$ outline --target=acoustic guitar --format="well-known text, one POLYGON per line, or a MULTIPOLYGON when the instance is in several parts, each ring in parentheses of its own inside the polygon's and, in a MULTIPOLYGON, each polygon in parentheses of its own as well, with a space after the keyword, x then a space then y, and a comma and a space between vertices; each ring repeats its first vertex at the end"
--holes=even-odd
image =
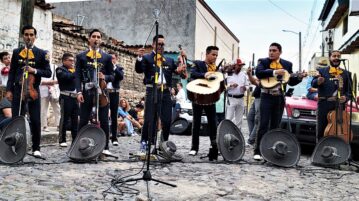
MULTIPOLYGON (((285 70, 285 74, 283 76, 279 75, 272 77, 271 77, 260 79, 260 83, 262 87, 266 89, 270 89, 275 87, 279 85, 280 84, 285 84, 289 82, 290 77, 295 77, 302 73, 295 73, 289 74, 289 72, 285 70)), ((311 71, 310 71, 305 75, 312 76, 318 76, 319 74, 319 72, 315 70, 311 71)))
POLYGON ((346 143, 350 143, 353 139, 353 134, 351 130, 349 128, 350 117, 349 113, 344 110, 342 103, 339 103, 339 99, 341 92, 343 88, 343 78, 340 76, 338 76, 338 100, 338 105, 337 109, 329 112, 327 116, 328 122, 324 132, 324 136, 336 136, 342 138, 346 143))
POLYGON ((203 105, 209 105, 213 104, 219 100, 220 98, 221 93, 223 92, 225 88, 224 81, 222 73, 218 72, 214 72, 213 75, 211 75, 209 79, 197 79, 192 81, 188 83, 186 87, 187 89, 187 95, 188 99, 196 104, 203 105))

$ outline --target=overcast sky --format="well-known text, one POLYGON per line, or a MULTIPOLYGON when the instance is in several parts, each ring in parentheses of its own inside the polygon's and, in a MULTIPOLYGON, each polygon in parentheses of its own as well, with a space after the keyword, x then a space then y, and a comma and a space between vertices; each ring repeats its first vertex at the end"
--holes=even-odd
POLYGON ((320 31, 322 28, 318 19, 325 0, 206 0, 207 3, 240 40, 240 56, 248 63, 252 57, 252 53, 255 53, 255 59, 268 56, 268 48, 271 42, 277 42, 281 44, 283 48, 282 58, 292 61, 294 69, 298 69, 299 38, 298 34, 282 32, 283 29, 295 32, 302 32, 302 68, 306 69, 309 61, 314 52, 320 52, 321 35, 320 31))

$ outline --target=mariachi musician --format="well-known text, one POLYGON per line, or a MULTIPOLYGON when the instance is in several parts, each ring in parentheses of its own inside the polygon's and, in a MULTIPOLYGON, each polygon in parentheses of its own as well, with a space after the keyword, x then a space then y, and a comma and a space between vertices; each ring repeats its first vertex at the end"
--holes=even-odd
MULTIPOLYGON (((285 99, 284 97, 286 84, 279 84, 274 87, 269 89, 261 88, 260 105, 260 120, 258 129, 257 133, 256 144, 254 152, 253 160, 262 160, 262 158, 259 147, 263 136, 268 130, 268 126, 270 126, 269 130, 279 128, 285 104, 285 99)), ((258 60, 258 65, 256 70, 256 74, 257 78, 266 80, 272 77, 279 77, 283 76, 287 73, 292 74, 292 62, 280 58, 282 51, 282 46, 277 43, 272 43, 269 48, 268 57, 264 58, 258 60)), ((290 76, 288 84, 292 86, 296 85, 302 81, 302 77, 306 75, 299 73, 298 76, 290 76)))
MULTIPOLYGON (((216 110, 215 103, 207 105, 200 105, 192 102, 193 114, 192 139, 192 146, 189 155, 197 155, 199 147, 199 134, 201 122, 201 118, 203 110, 205 111, 207 117, 208 123, 208 128, 211 146, 209 150, 208 156, 210 161, 217 160, 218 158, 218 149, 216 141, 216 134, 217 130, 216 119, 216 110)), ((194 66, 191 70, 191 79, 205 79, 203 78, 209 79, 212 73, 217 70, 216 63, 215 65, 218 54, 219 48, 215 46, 208 46, 206 49, 206 56, 204 61, 194 61, 194 66)))
MULTIPOLYGON (((96 98, 96 94, 99 90, 98 86, 102 83, 97 83, 97 79, 98 80, 109 82, 113 81, 113 65, 111 59, 111 55, 107 54, 103 50, 99 49, 99 45, 102 39, 102 33, 97 29, 93 29, 89 34, 88 42, 89 44, 89 50, 84 51, 76 56, 76 73, 75 71, 76 82, 77 100, 81 103, 80 110, 80 120, 78 129, 80 130, 83 126, 87 125, 90 119, 91 115, 92 109, 95 104, 94 102, 99 102, 98 100, 94 101, 96 98)), ((97 109, 98 114, 95 114, 99 121, 101 129, 105 132, 106 136, 106 145, 103 153, 107 155, 111 155, 108 144, 109 140, 109 123, 108 118, 109 106, 108 101, 104 100, 104 101, 97 109)), ((106 90, 101 91, 101 96, 106 99, 106 90)), ((95 122, 96 124, 99 122, 95 122)))
POLYGON ((114 66, 113 74, 114 78, 112 82, 107 83, 107 90, 109 94, 110 105, 111 125, 111 130, 112 136, 111 141, 114 146, 118 146, 117 133, 117 123, 118 113, 120 90, 120 82, 123 80, 124 76, 123 67, 117 64, 118 58, 118 53, 114 52, 115 51, 110 51, 109 53, 112 57, 112 62, 114 66))
POLYGON ((71 131, 72 141, 74 141, 77 135, 78 117, 78 113, 79 109, 77 99, 76 85, 75 78, 75 60, 73 55, 69 53, 64 53, 62 59, 63 66, 56 68, 56 76, 58 81, 60 92, 60 98, 59 98, 61 110, 61 118, 59 128, 59 139, 60 147, 67 147, 66 138, 66 126, 70 118, 71 122, 71 131))
POLYGON ((324 132, 328 122, 327 116, 330 111, 335 110, 336 106, 337 96, 340 95, 339 100, 343 110, 345 110, 344 103, 351 99, 352 95, 350 86, 353 86, 350 84, 348 85, 349 82, 352 83, 351 77, 351 73, 348 71, 340 68, 341 58, 341 52, 337 50, 331 51, 329 57, 330 65, 324 68, 319 68, 319 76, 312 80, 312 85, 314 88, 318 88, 318 96, 317 127, 317 142, 324 136, 324 132), (342 79, 342 86, 343 88, 339 94, 339 86, 339 80, 342 79))
POLYGON ((22 100, 21 107, 21 115, 25 115, 26 104, 28 107, 28 111, 30 118, 30 123, 32 138, 32 147, 33 155, 37 157, 41 157, 40 146, 41 131, 40 126, 40 110, 39 87, 41 81, 41 77, 51 77, 51 71, 49 61, 50 56, 49 53, 34 46, 37 32, 35 28, 31 26, 24 26, 22 29, 22 34, 26 47, 17 48, 13 52, 10 69, 6 96, 10 102, 12 99, 12 117, 19 116, 20 104, 20 100, 22 100), (26 98, 21 97, 21 91, 23 82, 23 78, 28 90, 23 92, 31 96, 26 98), (26 63, 28 63, 28 67, 26 67, 26 63), (28 79, 25 79, 25 74, 28 79), (35 79, 29 79, 31 77, 35 79))
MULTIPOLYGON (((172 81, 172 73, 182 74, 185 72, 186 66, 184 65, 176 66, 174 60, 170 58, 163 56, 164 49, 165 43, 165 39, 163 35, 160 35, 153 37, 153 41, 152 46, 153 49, 151 53, 144 55, 144 49, 142 48, 138 50, 138 57, 135 65, 135 69, 137 73, 144 73, 144 78, 143 82, 146 87, 145 112, 144 117, 144 123, 142 131, 141 142, 141 146, 140 151, 145 151, 146 144, 149 140, 148 135, 149 135, 148 130, 150 122, 152 122, 153 112, 157 111, 159 117, 160 117, 162 128, 162 132, 163 140, 167 141, 169 137, 169 133, 171 121, 171 117, 172 105, 169 88, 171 87, 172 81), (153 90, 158 90, 158 108, 153 108, 153 90), (158 75, 158 81, 157 86, 154 86, 155 79, 155 72, 159 72, 158 75), (157 56, 157 65, 155 65, 154 61, 157 56), (156 44, 157 38, 158 38, 157 51, 156 50, 156 44), (158 71, 155 66, 161 67, 158 71)), ((185 56, 185 52, 181 51, 182 56, 185 56)), ((154 137, 152 137, 152 143, 154 143, 154 137)), ((153 122, 155 126, 156 121, 153 122)))

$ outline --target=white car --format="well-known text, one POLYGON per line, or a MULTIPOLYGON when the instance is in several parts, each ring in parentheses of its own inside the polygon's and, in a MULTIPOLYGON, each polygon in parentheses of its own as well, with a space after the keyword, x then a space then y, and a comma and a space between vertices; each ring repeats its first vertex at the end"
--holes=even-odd
MULTIPOLYGON (((190 133, 192 126, 193 118, 193 114, 192 103, 190 102, 182 102, 181 104, 180 102, 181 109, 180 107, 180 112, 179 117, 182 118, 186 119, 188 121, 189 129, 187 129, 190 133)), ((208 124, 207 118, 203 110, 203 113, 201 117, 201 125, 200 130, 202 133, 207 126, 207 122, 208 124)))

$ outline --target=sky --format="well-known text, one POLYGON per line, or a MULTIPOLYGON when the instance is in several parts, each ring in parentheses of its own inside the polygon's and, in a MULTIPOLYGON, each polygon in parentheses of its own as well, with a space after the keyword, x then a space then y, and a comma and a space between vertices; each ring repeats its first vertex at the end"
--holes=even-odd
POLYGON ((297 33, 301 32, 302 38, 302 69, 307 69, 308 63, 315 52, 321 52, 320 45, 322 40, 322 36, 321 32, 322 28, 318 19, 325 0, 206 0, 206 2, 237 37, 240 41, 240 57, 248 64, 252 59, 252 54, 255 53, 255 60, 268 56, 268 51, 269 45, 273 42, 279 42, 282 46, 282 53, 281 58, 288 60, 292 62, 294 71, 298 70, 299 62, 299 34, 281 31, 284 30, 289 30, 297 33))

